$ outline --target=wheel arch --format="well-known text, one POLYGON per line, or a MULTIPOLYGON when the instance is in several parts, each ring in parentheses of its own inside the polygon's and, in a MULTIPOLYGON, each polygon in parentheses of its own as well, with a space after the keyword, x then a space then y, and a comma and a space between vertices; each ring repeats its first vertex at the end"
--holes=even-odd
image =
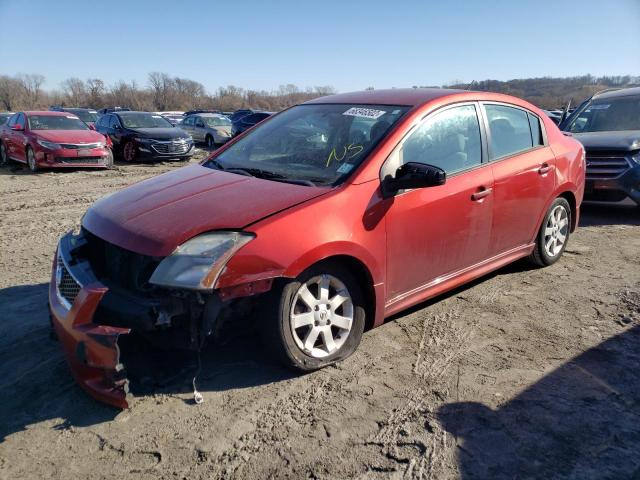
POLYGON ((362 289, 366 304, 365 307, 365 331, 373 328, 375 320, 376 310, 376 295, 373 278, 369 269, 361 260, 353 256, 345 254, 336 254, 325 258, 314 263, 308 266, 305 270, 319 265, 335 263, 344 267, 350 271, 356 278, 362 289))
POLYGON ((556 198, 562 198, 566 199, 570 206, 571 210, 571 227, 570 232, 574 232, 576 230, 578 221, 577 202, 576 196, 573 192, 569 190, 565 190, 559 194, 556 198))

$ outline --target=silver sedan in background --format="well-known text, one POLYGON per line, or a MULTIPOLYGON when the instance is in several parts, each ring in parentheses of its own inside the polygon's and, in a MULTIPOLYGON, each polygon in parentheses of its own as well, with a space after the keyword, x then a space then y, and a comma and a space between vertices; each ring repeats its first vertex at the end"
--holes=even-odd
POLYGON ((193 137, 194 142, 205 142, 208 148, 214 148, 225 143, 231 139, 231 129, 232 123, 230 119, 224 115, 209 113, 202 113, 186 116, 179 126, 193 137))

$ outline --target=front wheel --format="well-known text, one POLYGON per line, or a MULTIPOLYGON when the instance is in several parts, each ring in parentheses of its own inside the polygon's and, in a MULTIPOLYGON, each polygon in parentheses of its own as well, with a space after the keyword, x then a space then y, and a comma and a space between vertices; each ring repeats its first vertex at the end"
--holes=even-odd
POLYGON ((104 162, 106 170, 107 169, 113 169, 114 165, 114 158, 113 153, 110 149, 108 152, 108 154, 105 158, 104 162))
POLYGON ((537 236, 535 247, 529 258, 532 263, 542 267, 551 265, 557 261, 561 256, 565 249, 570 235, 571 217, 571 209, 567 200, 559 196, 553 203, 545 216, 537 236))
POLYGON ((338 264, 326 263, 312 267, 295 279, 288 281, 271 293, 270 312, 271 321, 265 325, 265 339, 268 347, 288 366, 300 371, 313 371, 348 357, 356 350, 361 340, 365 323, 365 307, 361 287, 350 272, 338 264))
POLYGON ((216 147, 215 141, 213 136, 211 135, 207 135, 206 140, 206 142, 207 148, 211 149, 215 149, 216 147))
POLYGON ((29 170, 33 173, 35 173, 39 170, 33 150, 31 147, 27 147, 26 153, 27 155, 27 162, 29 170))
POLYGON ((131 163, 135 161, 137 156, 137 149, 135 144, 133 141, 129 141, 124 144, 122 152, 124 161, 131 163))

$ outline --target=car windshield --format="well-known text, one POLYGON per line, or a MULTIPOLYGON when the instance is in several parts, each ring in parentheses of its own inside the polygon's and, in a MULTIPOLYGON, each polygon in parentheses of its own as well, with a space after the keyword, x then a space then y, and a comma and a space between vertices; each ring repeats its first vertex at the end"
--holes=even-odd
POLYGON ((233 124, 232 123, 228 118, 224 117, 203 117, 202 119, 207 126, 212 127, 230 126, 233 124))
POLYGON ((71 114, 67 115, 28 115, 29 128, 32 130, 86 130, 88 129, 87 125, 74 115, 71 114))
POLYGON ((77 111, 73 111, 69 112, 72 113, 78 117, 83 121, 86 122, 90 122, 94 123, 96 122, 98 117, 97 112, 88 110, 78 110, 77 111))
POLYGON ((365 159, 370 151, 409 108, 402 106, 330 104, 313 104, 296 106, 266 121, 246 136, 204 164, 209 167, 230 170, 236 169, 255 176, 294 183, 321 185, 339 184, 365 159))
POLYGON ((570 132, 575 133, 610 131, 640 130, 640 95, 622 96, 624 97, 596 99, 586 104, 565 129, 570 132))
POLYGON ((134 113, 120 114, 120 117, 125 128, 172 128, 173 126, 171 123, 160 115, 140 112, 141 113, 134 113))

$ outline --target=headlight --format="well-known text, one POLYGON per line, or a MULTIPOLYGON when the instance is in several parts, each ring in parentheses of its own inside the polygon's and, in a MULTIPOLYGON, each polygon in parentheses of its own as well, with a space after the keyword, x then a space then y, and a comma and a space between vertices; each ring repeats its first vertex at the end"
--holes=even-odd
POLYGON ((225 265, 235 252, 256 236, 247 233, 227 231, 229 232, 210 232, 194 237, 176 248, 172 254, 161 261, 150 278, 150 283, 161 286, 197 290, 212 290, 225 265))
POLYGON ((61 145, 53 142, 49 142, 44 140, 39 139, 38 138, 37 143, 43 147, 52 150, 54 150, 62 148, 61 145))
POLYGON ((134 140, 139 143, 150 143, 154 140, 148 138, 136 137, 135 136, 134 140))

